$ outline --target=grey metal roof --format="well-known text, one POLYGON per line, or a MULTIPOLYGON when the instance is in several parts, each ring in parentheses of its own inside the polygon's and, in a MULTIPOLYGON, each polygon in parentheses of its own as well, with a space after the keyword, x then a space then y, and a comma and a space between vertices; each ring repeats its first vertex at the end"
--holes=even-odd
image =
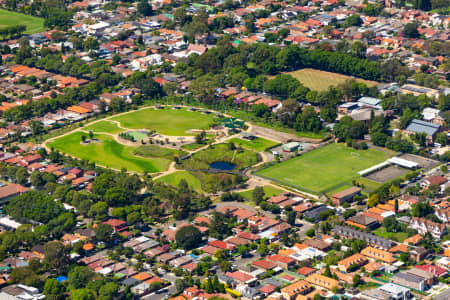
POLYGON ((377 98, 371 97, 363 97, 359 99, 358 102, 361 103, 373 106, 376 106, 382 102, 382 100, 377 98))
POLYGON ((406 273, 397 273, 392 279, 395 283, 395 279, 398 278, 409 282, 420 283, 424 281, 424 279, 414 275, 406 273))
POLYGON ((411 122, 406 129, 406 130, 418 133, 424 133, 428 135, 429 136, 436 134, 440 127, 440 125, 435 124, 427 122, 420 120, 415 119, 411 121, 411 122))

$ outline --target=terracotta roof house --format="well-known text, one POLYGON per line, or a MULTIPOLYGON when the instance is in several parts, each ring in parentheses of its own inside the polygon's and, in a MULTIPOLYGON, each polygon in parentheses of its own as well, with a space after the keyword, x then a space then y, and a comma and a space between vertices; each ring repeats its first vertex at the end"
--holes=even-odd
POLYGON ((375 248, 371 247, 367 247, 361 251, 361 254, 365 256, 373 259, 382 261, 386 263, 391 264, 398 260, 394 257, 392 253, 375 248))
POLYGON ((238 222, 242 222, 247 219, 251 217, 251 216, 255 216, 256 214, 255 212, 245 209, 239 209, 237 210, 232 212, 232 215, 237 217, 238 222))
POLYGON ((0 203, 4 203, 8 202, 11 198, 16 196, 27 192, 31 190, 30 189, 21 185, 12 183, 11 184, 1 187, 0 188, 0 203))
POLYGON ((301 280, 296 282, 281 289, 281 295, 282 293, 284 299, 289 300, 293 300, 294 298, 295 300, 298 295, 305 295, 311 291, 312 287, 308 282, 304 280, 301 280))
POLYGON ((121 220, 115 219, 110 219, 102 223, 112 226, 114 231, 116 232, 120 232, 124 231, 128 229, 128 226, 126 226, 126 222, 121 220))
POLYGON ((266 259, 276 264, 285 269, 287 269, 290 267, 295 265, 296 264, 296 260, 290 257, 282 255, 277 254, 266 257, 266 259))
POLYGON ((254 261, 253 260, 252 265, 266 270, 270 270, 275 268, 276 266, 277 268, 277 264, 268 260, 260 260, 258 261, 254 261))
POLYGON ((318 271, 316 269, 305 266, 297 270, 297 273, 304 276, 308 276, 318 271))
POLYGON ((313 274, 305 278, 306 281, 313 285, 314 285, 330 290, 334 288, 335 287, 339 287, 339 282, 336 280, 316 273, 313 274))
POLYGON ((447 182, 448 181, 446 177, 442 176, 433 176, 426 178, 421 184, 421 186, 424 188, 428 188, 432 185, 441 185, 447 182))
POLYGON ((356 265, 356 266, 360 267, 368 262, 367 258, 362 255, 358 253, 357 253, 338 262, 338 268, 342 271, 348 272, 347 271, 350 266, 356 265))

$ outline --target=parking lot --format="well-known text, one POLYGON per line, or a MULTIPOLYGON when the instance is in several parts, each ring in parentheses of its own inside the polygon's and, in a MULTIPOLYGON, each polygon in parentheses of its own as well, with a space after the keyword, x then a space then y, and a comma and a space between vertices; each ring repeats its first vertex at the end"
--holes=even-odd
POLYGON ((440 164, 440 162, 435 160, 419 156, 411 154, 404 154, 400 156, 400 158, 414 162, 416 162, 419 166, 419 167, 424 169, 425 170, 429 170, 434 167, 440 164))

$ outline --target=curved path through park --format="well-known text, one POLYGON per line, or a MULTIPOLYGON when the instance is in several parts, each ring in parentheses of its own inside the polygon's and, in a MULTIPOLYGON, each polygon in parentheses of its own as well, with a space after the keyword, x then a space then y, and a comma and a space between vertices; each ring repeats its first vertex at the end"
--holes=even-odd
MULTIPOLYGON (((250 133, 258 137, 280 143, 284 143, 289 140, 295 140, 307 142, 317 142, 317 140, 299 137, 293 134, 277 131, 273 129, 260 126, 245 122, 247 128, 246 132, 250 133)), ((123 127, 119 121, 110 119, 123 115, 146 109, 155 109, 157 106, 146 106, 138 109, 120 113, 96 120, 86 124, 82 127, 77 128, 57 136, 48 139, 41 144, 47 151, 51 151, 49 145, 52 141, 76 132, 82 132, 89 133, 85 128, 102 121, 107 121, 115 123, 120 129, 127 130, 137 130, 123 127)), ((232 190, 235 192, 241 192, 253 189, 257 186, 270 186, 288 192, 293 192, 304 195, 311 198, 318 199, 316 195, 293 189, 289 189, 275 184, 271 181, 260 177, 253 174, 250 169, 245 173, 249 179, 247 183, 249 188, 232 190)), ((155 173, 153 179, 157 179, 164 176, 180 171, 176 167, 175 162, 171 162, 167 170, 155 173)), ((94 132, 97 134, 108 135, 113 137, 118 143, 129 146, 136 146, 136 143, 121 138, 116 134, 105 132, 94 132)), ((180 139, 187 140, 191 142, 195 142, 195 136, 168 136, 157 133, 157 138, 164 140, 167 139, 180 139)), ((237 137, 238 133, 230 136, 225 135, 217 138, 212 144, 218 144, 223 143, 230 139, 237 137)), ((259 152, 263 160, 250 167, 255 168, 269 161, 267 154, 263 152, 259 152)), ((208 148, 210 143, 195 150, 183 150, 192 154, 208 148)), ((225 113, 209 110, 229 118, 234 118, 225 113)), ((118 169, 98 164, 98 166, 118 171, 118 169)), ((157 107, 165 106, 173 107, 172 105, 159 105, 157 107)), ((193 106, 180 106, 187 108, 193 106)), ((169 145, 167 148, 174 148, 169 145)), ((129 172, 133 174, 138 172, 129 172)), ((203 108, 196 108, 200 110, 203 108)))

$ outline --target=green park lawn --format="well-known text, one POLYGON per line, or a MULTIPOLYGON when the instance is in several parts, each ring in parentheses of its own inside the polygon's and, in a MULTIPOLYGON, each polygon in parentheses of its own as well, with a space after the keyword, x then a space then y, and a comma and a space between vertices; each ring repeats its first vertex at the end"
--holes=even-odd
MULTIPOLYGON (((265 193, 265 197, 268 198, 278 195, 284 192, 281 190, 271 186, 263 186, 264 191, 265 193)), ((247 200, 250 201, 252 200, 252 194, 254 190, 255 189, 250 189, 252 190, 242 191, 244 192, 239 192, 240 195, 247 200)))
POLYGON ((98 122, 91 125, 86 126, 83 130, 96 132, 101 133, 107 133, 116 134, 122 131, 123 131, 116 123, 105 120, 103 120, 98 122))
POLYGON ((257 137, 253 140, 247 140, 239 138, 233 138, 228 141, 232 142, 236 145, 240 146, 249 150, 252 150, 258 152, 262 152, 269 148, 271 148, 277 145, 279 143, 262 138, 257 137))
POLYGON ((188 172, 183 170, 180 170, 161 177, 156 179, 155 182, 162 182, 172 186, 178 186, 179 183, 183 178, 193 190, 199 193, 203 193, 204 191, 202 189, 200 180, 188 172))
POLYGON ((154 130, 158 133, 171 136, 177 136, 194 135, 186 133, 189 129, 200 129, 205 130, 210 128, 214 120, 214 116, 186 110, 185 109, 175 110, 168 108, 159 110, 151 109, 149 108, 124 114, 113 118, 111 120, 119 121, 122 127, 133 129, 145 129, 154 130))
POLYGON ((255 152, 243 149, 237 150, 230 150, 230 143, 224 143, 222 144, 218 144, 210 145, 210 147, 201 151, 194 153, 191 158, 183 161, 183 165, 188 169, 195 170, 204 170, 209 169, 209 164, 216 162, 224 162, 231 163, 237 165, 233 171, 238 171, 255 164, 260 160, 259 155, 255 152))
POLYGON ((341 185, 347 184, 351 184, 352 180, 360 177, 358 172, 384 161, 394 154, 376 149, 358 150, 348 147, 343 144, 331 144, 306 153, 302 155, 288 160, 257 172, 257 174, 281 183, 309 192, 317 194, 324 193, 337 188, 341 185))
POLYGON ((80 144, 81 136, 85 133, 79 132, 75 132, 57 139, 51 142, 48 146, 77 158, 91 161, 102 166, 113 168, 118 170, 125 168, 129 171, 142 172, 146 171, 150 173, 165 171, 170 163, 169 159, 157 157, 138 157, 133 154, 138 147, 126 146, 117 142, 111 137, 107 135, 94 134, 94 138, 98 138, 99 142, 95 142, 85 145, 80 144))
POLYGON ((186 152, 173 149, 171 149, 149 144, 151 145, 143 145, 138 147, 134 150, 134 154, 140 156, 144 157, 163 158, 170 160, 173 160, 175 156, 181 157, 187 154, 186 152))
POLYGON ((0 27, 12 26, 13 25, 25 25, 26 29, 25 34, 31 34, 36 33, 44 31, 44 19, 42 18, 32 16, 6 10, 0 8, 0 27))

